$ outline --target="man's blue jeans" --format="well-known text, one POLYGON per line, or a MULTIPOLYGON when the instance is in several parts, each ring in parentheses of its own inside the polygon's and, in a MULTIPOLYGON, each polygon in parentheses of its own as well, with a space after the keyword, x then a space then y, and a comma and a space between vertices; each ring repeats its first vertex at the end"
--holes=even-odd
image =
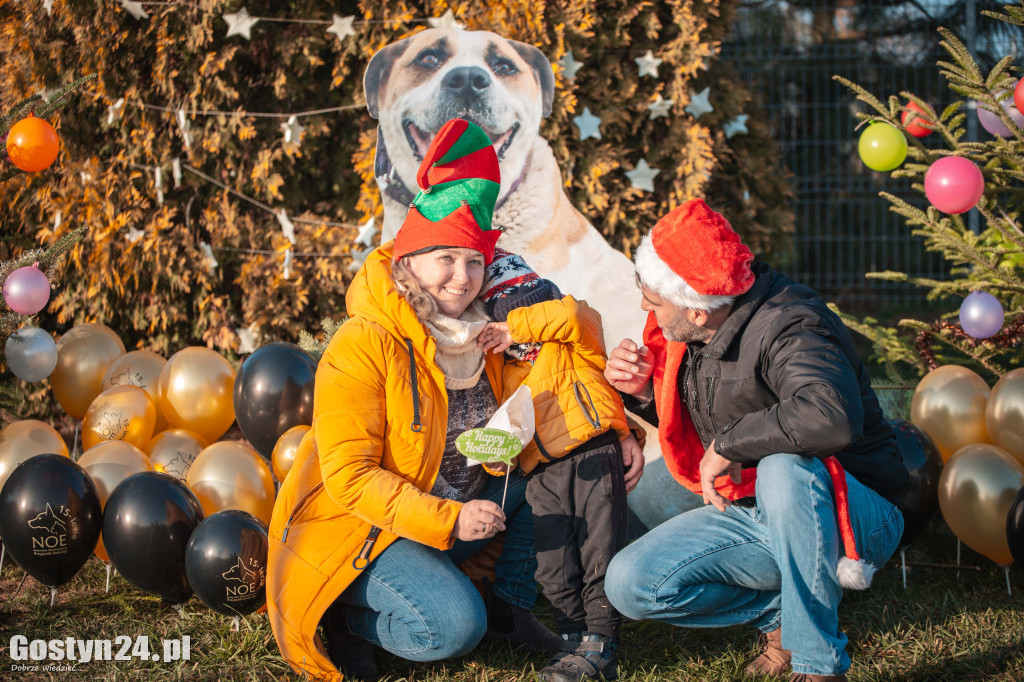
MULTIPOLYGON (((471 581, 456 566, 484 547, 490 541, 457 542, 447 553, 407 539, 399 539, 378 556, 342 594, 340 600, 346 604, 346 622, 352 632, 396 655, 411 661, 435 661, 466 654, 483 638, 487 627, 487 615, 483 601, 471 581)), ((506 526, 504 548, 495 568, 496 580, 490 591, 509 603, 531 610, 537 597, 532 511, 525 498, 526 480, 516 469, 510 475, 505 503, 506 526)), ((501 503, 505 477, 490 477, 479 498, 501 503)))
MULTIPOLYGON (((829 474, 819 459, 788 454, 777 454, 764 458, 757 467, 756 508, 731 505, 723 513, 710 506, 686 512, 658 526, 615 556, 606 575, 606 590, 611 603, 626 616, 638 620, 658 620, 685 627, 717 627, 750 623, 767 633, 782 625, 782 646, 791 651, 793 672, 822 675, 841 675, 849 668, 845 635, 839 631, 837 609, 843 593, 836 572, 841 546, 829 474)), ((903 531, 903 518, 898 508, 847 474, 850 514, 860 558, 880 568, 895 551, 903 531)))

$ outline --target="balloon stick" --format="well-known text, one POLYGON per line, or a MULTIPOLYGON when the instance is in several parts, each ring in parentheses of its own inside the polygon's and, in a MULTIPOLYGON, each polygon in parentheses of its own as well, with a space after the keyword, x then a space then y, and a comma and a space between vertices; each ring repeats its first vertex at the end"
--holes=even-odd
POLYGON ((51 587, 51 597, 50 608, 52 608, 54 604, 56 595, 57 595, 57 590, 55 587, 51 587))
POLYGON ((906 549, 904 548, 900 548, 900 551, 902 566, 903 588, 906 589, 907 585, 907 580, 906 555, 905 557, 906 549))
POLYGON ((239 632, 240 630, 240 617, 236 616, 232 618, 232 630, 239 632))
POLYGON ((511 471, 510 469, 506 471, 505 482, 505 486, 503 492, 501 507, 504 511, 504 506, 507 493, 508 483, 511 471))
MULTIPOLYGON (((957 540, 957 558, 956 563, 959 568, 961 561, 961 542, 959 538, 957 540)), ((957 572, 957 579, 959 580, 960 576, 959 569, 957 572)))
POLYGON ((106 585, 105 592, 109 594, 109 588, 112 568, 112 564, 108 561, 106 564, 106 585))
POLYGON ((76 424, 74 440, 74 443, 71 454, 73 461, 77 461, 78 457, 78 440, 81 421, 77 421, 76 424))
POLYGON ((185 617, 183 605, 181 604, 176 604, 172 605, 172 607, 177 613, 180 617, 185 617))
POLYGON ((1009 564, 1003 567, 1005 573, 1008 595, 1012 597, 1012 592, 1009 572, 1010 568, 1009 564))
POLYGON ((0 572, 2 572, 2 568, 5 555, 5 546, 1 541, 0 544, 0 572))

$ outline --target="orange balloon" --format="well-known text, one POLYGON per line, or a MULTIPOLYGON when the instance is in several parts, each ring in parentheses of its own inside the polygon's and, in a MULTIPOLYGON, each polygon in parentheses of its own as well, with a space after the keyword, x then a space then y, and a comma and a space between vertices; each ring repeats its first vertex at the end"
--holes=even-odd
MULTIPOLYGON (((123 441, 113 440, 99 444, 82 455, 77 463, 83 467, 95 484, 103 507, 115 487, 130 475, 154 469, 146 455, 134 445, 123 441)), ((94 553, 103 561, 109 561, 101 534, 94 553)))
POLYGON ((187 484, 199 500, 207 517, 219 511, 230 509, 238 509, 251 513, 269 526, 275 498, 274 480, 266 461, 253 449, 238 442, 220 441, 203 450, 192 464, 187 477, 187 484))
POLYGON ((233 391, 235 371, 225 358, 213 350, 203 347, 189 347, 177 352, 168 360, 159 377, 160 408, 171 427, 190 429, 212 443, 223 436, 234 421, 233 391))
POLYGON ((166 473, 185 481, 192 464, 201 451, 209 446, 209 442, 196 433, 183 429, 168 429, 156 435, 144 449, 156 471, 166 473))
POLYGON ((58 432, 46 423, 35 420, 24 420, 10 424, 0 432, 0 490, 15 466, 34 456, 40 454, 57 454, 65 457, 69 457, 69 451, 63 439, 58 432))
POLYGON ((307 425, 298 425, 288 429, 278 440, 271 455, 271 461, 274 474, 278 481, 283 482, 293 464, 300 442, 311 427, 307 425))
POLYGON ((59 142, 57 134, 49 121, 30 115, 10 128, 6 144, 7 153, 14 165, 27 172, 41 171, 49 167, 57 157, 59 142))
POLYGON ((1008 513, 1019 489, 1024 485, 1024 466, 1005 450, 990 444, 974 444, 958 450, 943 467, 939 482, 938 497, 943 516, 950 528, 962 542, 1002 566, 1010 565, 1014 559, 1009 548, 1006 529, 1008 513))
POLYGON ((1000 378, 993 388, 986 407, 986 424, 992 443, 1006 450, 1024 465, 1024 367, 1008 372, 1000 378))
POLYGON ((116 386, 101 393, 90 406, 83 420, 82 429, 82 437, 83 449, 87 451, 94 446, 106 441, 125 441, 137 447, 144 447, 152 439, 156 410, 152 401, 146 391, 136 386, 116 386))
POLYGON ((159 408, 159 376, 167 360, 157 353, 147 350, 137 350, 128 352, 115 360, 107 370, 102 379, 102 388, 105 390, 115 386, 128 385, 140 387, 148 393, 156 408, 156 424, 154 428, 154 433, 158 433, 167 428, 167 422, 159 408))
POLYGON ((114 360, 125 354, 125 347, 115 332, 104 325, 97 323, 77 324, 61 337, 57 344, 58 360, 50 379, 56 399, 70 416, 80 420, 84 417, 89 406, 102 390, 102 380, 105 373, 114 360))
POLYGON ((962 366, 944 365, 930 372, 922 379, 915 390, 911 405, 911 422, 923 429, 935 443, 944 462, 948 461, 955 452, 968 445, 989 442, 985 416, 990 390, 985 381, 975 372, 962 366))

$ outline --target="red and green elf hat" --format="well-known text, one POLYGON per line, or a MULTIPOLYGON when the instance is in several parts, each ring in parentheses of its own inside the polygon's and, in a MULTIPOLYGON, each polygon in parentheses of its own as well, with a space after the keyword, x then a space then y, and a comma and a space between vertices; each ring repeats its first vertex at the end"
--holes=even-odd
POLYGON ((447 122, 436 134, 417 173, 417 180, 420 190, 395 238, 393 253, 394 259, 431 247, 463 247, 476 250, 484 255, 486 264, 491 262, 500 231, 492 226, 492 216, 500 188, 499 163, 489 137, 479 126, 461 119, 454 119, 447 122))

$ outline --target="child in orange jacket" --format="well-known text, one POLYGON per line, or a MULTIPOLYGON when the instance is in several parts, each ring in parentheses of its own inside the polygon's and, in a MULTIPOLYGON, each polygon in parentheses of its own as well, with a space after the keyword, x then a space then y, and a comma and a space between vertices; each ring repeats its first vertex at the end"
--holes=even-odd
POLYGON ((629 466, 628 489, 634 487, 642 469, 642 450, 627 421, 621 398, 604 378, 605 354, 600 316, 584 302, 564 296, 552 282, 539 278, 520 257, 497 248, 493 262, 488 267, 481 297, 493 322, 480 336, 484 350, 504 351, 519 362, 505 370, 529 372, 523 381, 532 391, 536 417, 536 436, 519 457, 518 464, 524 474, 529 473, 526 498, 533 510, 538 567, 536 577, 551 605, 566 646, 538 676, 549 682, 577 682, 585 678, 615 679, 620 615, 609 603, 604 591, 604 575, 610 559, 625 544, 627 476, 623 465, 629 466))

